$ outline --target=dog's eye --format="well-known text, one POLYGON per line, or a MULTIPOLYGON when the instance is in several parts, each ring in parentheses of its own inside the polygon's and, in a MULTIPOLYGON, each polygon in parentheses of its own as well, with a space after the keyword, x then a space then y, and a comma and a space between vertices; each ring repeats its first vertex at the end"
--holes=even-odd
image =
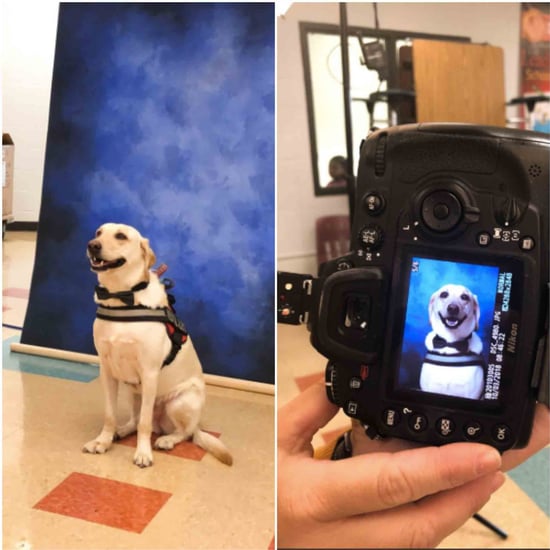
POLYGON ((440 298, 444 299, 448 297, 449 295, 450 294, 446 291, 444 291, 440 293, 440 298))
POLYGON ((462 300, 466 302, 469 302, 470 301, 470 297, 466 294, 462 294, 461 297, 462 300))
POLYGON ((123 233, 121 232, 119 232, 115 234, 115 238, 118 240, 127 240, 127 236, 123 233))
POLYGON ((102 232, 101 230, 97 230, 96 233, 96 237, 99 237, 100 236, 102 232))

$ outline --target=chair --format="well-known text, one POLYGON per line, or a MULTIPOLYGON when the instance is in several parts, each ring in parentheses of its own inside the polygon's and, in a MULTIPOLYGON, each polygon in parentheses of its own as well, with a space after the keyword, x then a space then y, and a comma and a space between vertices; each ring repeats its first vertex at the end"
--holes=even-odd
POLYGON ((340 257, 350 251, 350 223, 349 216, 345 215, 319 217, 316 222, 316 233, 317 257, 318 265, 332 259, 340 257))

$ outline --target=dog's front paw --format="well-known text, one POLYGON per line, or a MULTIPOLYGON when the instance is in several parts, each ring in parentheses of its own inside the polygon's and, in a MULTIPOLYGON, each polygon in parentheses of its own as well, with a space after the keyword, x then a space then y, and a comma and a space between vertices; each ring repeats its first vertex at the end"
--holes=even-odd
POLYGON ((134 456, 134 464, 141 468, 149 467, 153 465, 153 461, 152 452, 145 452, 137 450, 134 456))
POLYGON ((108 451, 112 443, 96 439, 86 443, 83 448, 83 452, 94 454, 102 454, 108 451))

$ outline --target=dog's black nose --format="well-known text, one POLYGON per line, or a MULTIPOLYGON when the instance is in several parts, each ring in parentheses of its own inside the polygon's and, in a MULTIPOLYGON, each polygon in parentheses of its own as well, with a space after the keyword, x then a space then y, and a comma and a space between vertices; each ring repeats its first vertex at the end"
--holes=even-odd
POLYGON ((457 305, 453 304, 449 304, 447 308, 447 312, 452 315, 456 315, 459 313, 459 309, 457 305))
POLYGON ((95 254, 99 253, 101 250, 101 243, 97 240, 95 239, 88 242, 88 249, 90 253, 95 254))

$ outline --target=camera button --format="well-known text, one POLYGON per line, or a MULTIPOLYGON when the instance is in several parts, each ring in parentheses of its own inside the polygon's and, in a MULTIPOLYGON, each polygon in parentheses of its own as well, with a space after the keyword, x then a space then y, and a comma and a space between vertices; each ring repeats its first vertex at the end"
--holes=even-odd
POLYGON ((375 216, 381 214, 385 207, 385 202, 383 196, 376 192, 369 192, 363 199, 363 203, 366 209, 368 214, 375 216))
POLYGON ((409 417, 408 423, 411 430, 418 433, 423 431, 427 429, 428 425, 427 419, 424 415, 420 414, 414 414, 409 417))
POLYGON ((360 230, 359 235, 359 243, 364 250, 368 251, 377 249, 381 246, 384 237, 382 229, 376 225, 366 225, 360 230))
POLYGON ((490 245, 492 240, 492 237, 490 233, 486 232, 482 232, 477 235, 477 244, 482 247, 486 247, 490 245))
POLYGON ((348 401, 346 408, 346 411, 348 416, 356 416, 357 414, 358 406, 357 402, 352 401, 348 401))
POLYGON ((527 236, 523 238, 522 238, 520 242, 520 246, 521 250, 526 251, 530 251, 534 249, 535 247, 535 240, 531 237, 527 236))
POLYGON ((440 418, 436 423, 436 428, 438 432, 441 436, 446 437, 453 433, 455 429, 455 424, 452 419, 448 418, 440 418))
POLYGON ((464 425, 464 433, 467 439, 474 440, 478 439, 481 437, 483 430, 482 426, 479 422, 475 421, 470 421, 464 425))
POLYGON ((349 381, 349 388, 352 390, 357 390, 361 389, 362 383, 362 382, 361 378, 357 377, 351 377, 349 381))
POLYGON ((399 412, 394 409, 386 409, 383 413, 383 421, 385 425, 389 427, 393 427, 399 424, 401 418, 399 412))
POLYGON ((452 193, 448 191, 435 191, 430 194, 422 201, 421 210, 422 219, 428 228, 437 232, 447 232, 455 228, 461 220, 463 215, 463 206, 459 199, 452 193))
POLYGON ((506 443, 511 440, 512 436, 511 429, 507 425, 503 424, 497 424, 492 427, 491 432, 492 438, 498 443, 506 443))
POLYGON ((344 271, 350 269, 354 267, 352 263, 350 261, 346 260, 342 260, 337 262, 337 271, 344 271))

